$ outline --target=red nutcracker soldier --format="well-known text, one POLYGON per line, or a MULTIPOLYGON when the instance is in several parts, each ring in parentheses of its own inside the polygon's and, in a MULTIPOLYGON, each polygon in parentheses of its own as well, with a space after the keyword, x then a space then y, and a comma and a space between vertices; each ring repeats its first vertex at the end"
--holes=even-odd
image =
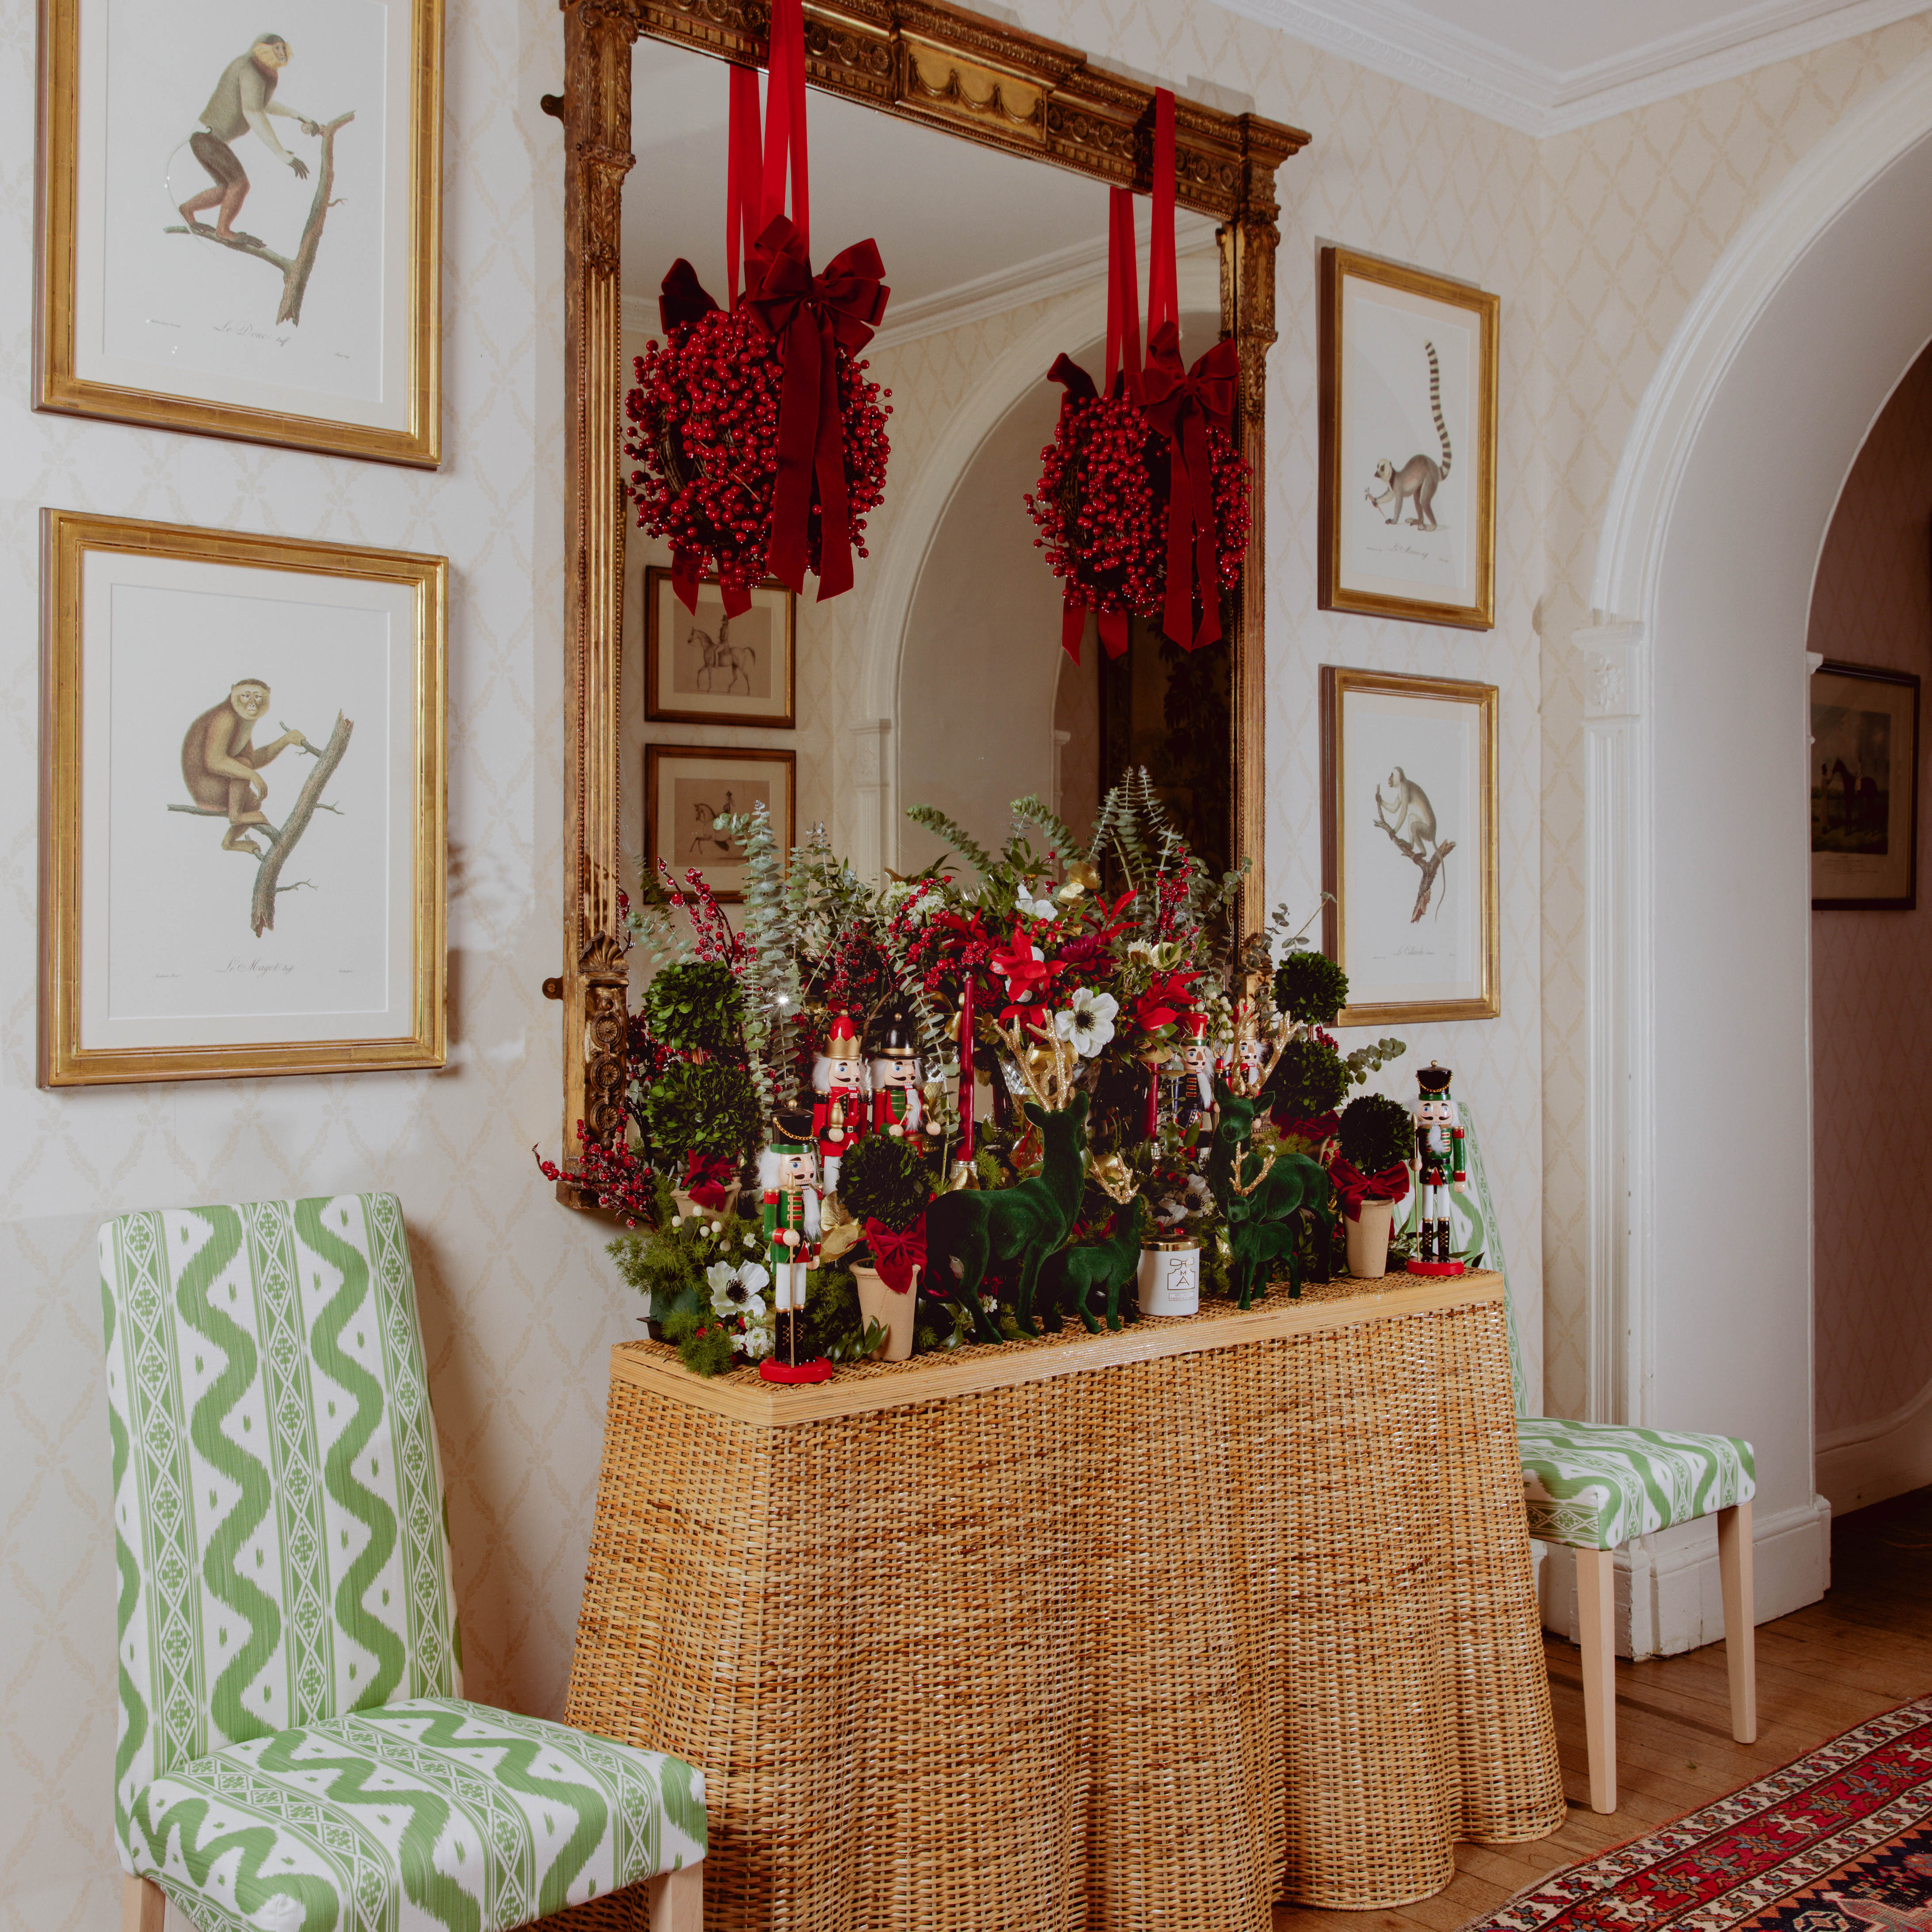
POLYGON ((939 1124, 927 1117, 924 1105, 920 1064, 909 1024, 904 1014, 895 1012, 886 1018, 882 1037, 875 1042, 874 1056, 869 1064, 871 1094, 871 1127, 896 1138, 923 1132, 936 1136, 940 1130, 939 1124))
POLYGON ((778 1116, 760 1162, 762 1195, 762 1224, 774 1286, 774 1304, 783 1333, 782 1355, 769 1355, 758 1364, 762 1378, 778 1382, 819 1382, 830 1378, 832 1365, 823 1358, 801 1365, 797 1360, 797 1316, 806 1304, 808 1272, 818 1261, 821 1201, 813 1121, 801 1112, 778 1116))
POLYGON ((1168 1062, 1164 1076, 1168 1117, 1184 1134, 1213 1118, 1214 1103, 1212 1092, 1216 1060, 1208 1036, 1210 1019, 1204 1012, 1188 1015, 1178 1060, 1168 1062))
POLYGON ((1449 1094, 1452 1072, 1433 1061, 1417 1074, 1420 1098, 1414 1110, 1419 1188, 1417 1250, 1408 1271, 1430 1275, 1456 1275, 1465 1272, 1465 1263, 1453 1257, 1449 1187, 1466 1184, 1464 1131, 1456 1104, 1449 1094))
POLYGON ((859 1040, 850 1014, 841 1012, 834 1018, 825 1050, 815 1056, 812 1079, 816 1096, 810 1126, 817 1143, 825 1192, 836 1193, 842 1156, 868 1129, 866 1072, 859 1040))

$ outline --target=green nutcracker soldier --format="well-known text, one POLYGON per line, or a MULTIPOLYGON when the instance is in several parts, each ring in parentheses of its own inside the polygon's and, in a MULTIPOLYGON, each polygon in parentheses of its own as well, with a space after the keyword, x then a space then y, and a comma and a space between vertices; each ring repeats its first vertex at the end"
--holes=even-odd
POLYGON ((806 1305, 807 1276, 818 1259, 821 1202, 818 1153, 812 1116, 794 1112, 777 1116, 760 1160, 762 1224, 775 1289, 774 1304, 782 1329, 782 1358, 777 1352, 760 1362, 759 1372, 764 1380, 785 1383, 822 1382, 832 1374, 832 1364, 823 1358, 802 1364, 797 1360, 798 1317, 806 1305))

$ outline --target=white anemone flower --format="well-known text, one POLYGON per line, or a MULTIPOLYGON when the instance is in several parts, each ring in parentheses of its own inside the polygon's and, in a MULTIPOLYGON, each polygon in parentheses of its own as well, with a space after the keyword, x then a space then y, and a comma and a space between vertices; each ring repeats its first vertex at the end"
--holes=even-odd
POLYGON ((771 1330, 760 1318, 754 1318, 748 1321, 736 1339, 736 1346, 749 1359, 756 1360, 772 1352, 775 1339, 771 1330))
POLYGON ((705 1271, 715 1313, 727 1320, 736 1315, 756 1318, 766 1312, 761 1290, 770 1282, 768 1269, 757 1262, 746 1262, 735 1266, 722 1261, 713 1264, 705 1271))
POLYGON ((1024 889, 1018 894, 1016 903, 1018 910, 1029 917, 1041 920, 1049 920, 1057 917, 1059 910, 1049 892, 1036 898, 1030 896, 1030 889, 1024 889))
POLYGON ((1054 1014, 1055 1031, 1060 1040, 1072 1041, 1082 1058, 1094 1058, 1114 1037, 1119 1002, 1112 995, 1082 988, 1073 993, 1070 1009, 1054 1014))

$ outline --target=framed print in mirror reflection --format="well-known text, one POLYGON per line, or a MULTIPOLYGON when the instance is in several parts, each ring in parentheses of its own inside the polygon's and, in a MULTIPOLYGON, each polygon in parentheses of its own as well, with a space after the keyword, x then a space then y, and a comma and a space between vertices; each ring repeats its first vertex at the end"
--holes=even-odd
POLYGON ((1323 666, 1322 692, 1325 950, 1348 975, 1349 1003, 1337 1020, 1341 1026, 1495 1017, 1500 1012, 1497 818, 1497 687, 1492 686, 1323 666))
POLYGON ((716 825, 721 816, 752 812, 761 804, 769 814, 778 850, 788 855, 796 842, 796 754, 745 748, 653 745, 646 747, 646 853, 647 866, 654 874, 662 862, 681 885, 689 870, 696 869, 721 903, 741 903, 744 896, 745 867, 743 845, 716 825))
POLYGON ((1810 683, 1810 785, 1812 905, 1813 910, 1910 910, 1916 909, 1920 677, 1915 674, 1827 660, 1813 674, 1810 683))
POLYGON ((795 594, 776 579, 766 579, 752 588, 751 608, 735 617, 726 614, 716 580, 707 578, 700 584, 696 612, 688 610, 676 595, 670 570, 651 565, 644 571, 646 712, 647 720, 790 729, 795 726, 795 594))
POLYGON ((1482 629, 1493 627, 1498 298, 1443 277, 1330 247, 1320 254, 1318 597, 1320 607, 1482 629))
POLYGON ((266 26, 246 0, 41 0, 36 407, 434 467, 438 463, 441 0, 286 0, 266 26))
POLYGON ((46 1086, 440 1066, 444 1062, 444 666, 448 567, 444 559, 48 511, 43 512, 44 610, 41 747, 40 1084, 46 1086))

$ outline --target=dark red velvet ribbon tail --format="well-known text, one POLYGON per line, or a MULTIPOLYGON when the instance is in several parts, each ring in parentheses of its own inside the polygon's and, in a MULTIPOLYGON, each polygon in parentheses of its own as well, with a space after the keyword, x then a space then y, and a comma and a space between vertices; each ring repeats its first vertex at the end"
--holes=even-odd
POLYGON ((674 328, 697 321, 717 309, 718 305, 698 280, 694 268, 687 260, 681 257, 674 261, 661 284, 660 308, 661 325, 667 337, 674 328))
POLYGON ((1178 275, 1175 238, 1176 167, 1174 94, 1168 88, 1156 91, 1154 133, 1151 160, 1152 216, 1147 326, 1149 344, 1163 322, 1178 326, 1178 275))
POLYGON ((1130 622, 1129 613, 1115 610, 1100 612, 1097 616, 1097 627, 1100 639, 1110 658, 1118 658, 1124 653, 1129 644, 1130 622))
POLYGON ((1106 394, 1114 393, 1116 376, 1124 376, 1127 393, 1138 398, 1142 359, 1132 192, 1130 189, 1111 188, 1108 267, 1108 319, 1106 394))
POLYGON ((674 550, 672 579, 675 594, 686 608, 695 614, 700 578, 701 559, 696 554, 684 549, 674 550))
POLYGON ((1076 667, 1081 664, 1081 647, 1084 631, 1087 612, 1085 608, 1074 602, 1070 589, 1064 597, 1061 637, 1062 646, 1076 667))
POLYGON ((763 168, 759 123, 758 82, 756 69, 734 64, 730 71, 727 239, 728 274, 730 306, 736 308, 740 294, 741 260, 748 254, 752 242, 764 225, 760 220, 763 168))

